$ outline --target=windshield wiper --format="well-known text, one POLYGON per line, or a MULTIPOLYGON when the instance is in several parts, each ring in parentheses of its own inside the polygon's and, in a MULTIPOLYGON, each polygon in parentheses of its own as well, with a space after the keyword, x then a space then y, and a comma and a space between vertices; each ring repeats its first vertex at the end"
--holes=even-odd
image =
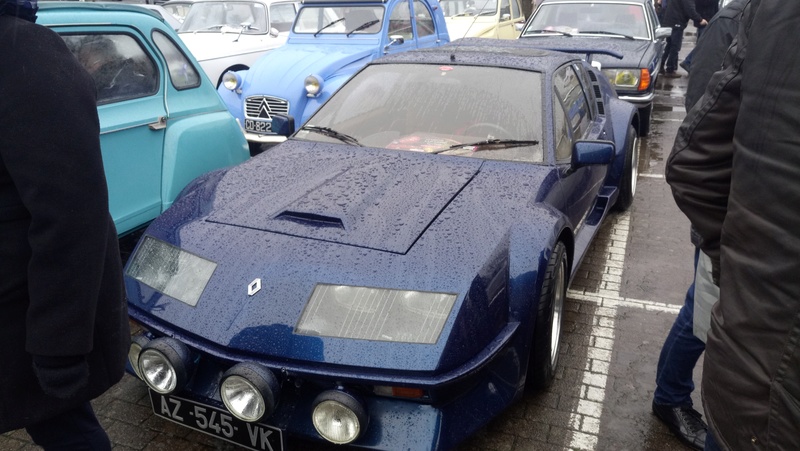
POLYGON ((301 130, 305 130, 315 132, 327 136, 334 138, 347 144, 364 147, 359 143, 357 139, 349 135, 339 132, 328 127, 323 127, 311 125, 301 127, 301 130))
POLYGON ((349 32, 345 35, 348 37, 354 33, 370 27, 380 22, 380 20, 376 19, 375 19, 362 24, 349 32))
POLYGON ((473 143, 459 144, 453 145, 446 148, 433 151, 432 153, 436 154, 452 150, 466 148, 474 151, 491 150, 538 145, 540 141, 534 140, 495 139, 488 139, 473 143))
POLYGON ((314 33, 314 37, 315 37, 324 30, 344 20, 346 18, 342 17, 329 23, 318 30, 314 33))
POLYGON ((631 40, 635 40, 633 36, 614 32, 595 30, 589 31, 580 30, 578 34, 599 34, 615 36, 620 37, 631 40))
POLYGON ((525 34, 532 33, 555 33, 570 37, 572 37, 572 34, 565 32, 557 30, 536 29, 538 30, 527 30, 526 29, 525 34))

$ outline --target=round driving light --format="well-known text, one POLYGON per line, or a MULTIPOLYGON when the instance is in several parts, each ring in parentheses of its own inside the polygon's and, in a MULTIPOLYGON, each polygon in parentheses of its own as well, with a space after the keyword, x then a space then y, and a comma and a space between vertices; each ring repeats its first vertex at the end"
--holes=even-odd
POLYGON ((361 403, 348 393, 337 390, 322 392, 315 400, 313 404, 312 421, 315 428, 322 437, 335 444, 348 444, 357 439, 366 428, 368 419, 365 408, 361 403))
POLYGON ((188 381, 194 368, 194 363, 191 353, 186 345, 172 338, 162 337, 150 341, 143 347, 138 360, 139 371, 143 379, 151 389, 159 393, 164 394, 180 391, 188 381))
POLYGON ((223 75, 222 80, 222 85, 227 89, 233 91, 237 90, 241 85, 241 79, 237 73, 229 71, 223 75))
POLYGON ((223 374, 220 389, 220 396, 227 409, 236 417, 247 422, 257 422, 262 418, 271 416, 277 404, 279 389, 279 384, 272 371, 257 364, 249 362, 244 362, 236 365, 223 374))
POLYGON ((305 78, 304 82, 305 90, 307 91, 307 95, 311 97, 318 95, 321 91, 323 83, 321 78, 316 75, 310 75, 305 78))
POLYGON ((136 335, 131 338, 131 342, 128 353, 128 357, 129 363, 137 376, 141 379, 143 379, 138 363, 142 348, 149 342, 148 338, 142 335, 136 335))

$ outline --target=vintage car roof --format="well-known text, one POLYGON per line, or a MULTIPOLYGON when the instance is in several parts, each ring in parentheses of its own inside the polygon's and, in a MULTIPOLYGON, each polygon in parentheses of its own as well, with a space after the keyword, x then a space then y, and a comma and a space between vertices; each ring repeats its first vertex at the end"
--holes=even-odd
POLYGON ((39 9, 39 13, 50 12, 70 14, 74 13, 73 20, 80 18, 75 22, 96 23, 114 23, 114 20, 110 19, 108 15, 111 12, 123 12, 127 18, 125 23, 131 26, 129 13, 134 13, 152 16, 161 22, 165 22, 157 12, 146 9, 137 4, 128 4, 117 2, 84 2, 44 1, 38 3, 39 9))
POLYGON ((371 64, 406 63, 424 63, 480 65, 522 69, 543 72, 550 71, 571 61, 580 60, 580 55, 551 51, 535 47, 528 41, 481 38, 462 38, 437 48, 422 49, 385 56, 376 60, 371 64))

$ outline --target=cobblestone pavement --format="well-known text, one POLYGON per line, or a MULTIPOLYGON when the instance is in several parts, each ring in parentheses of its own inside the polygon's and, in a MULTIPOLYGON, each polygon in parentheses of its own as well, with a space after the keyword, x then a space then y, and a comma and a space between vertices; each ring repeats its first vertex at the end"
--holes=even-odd
MULTIPOLYGON (((503 451, 575 449, 584 450, 678 450, 685 449, 650 412, 656 364, 661 345, 681 305, 692 276, 692 249, 689 239, 689 222, 676 207, 663 176, 666 157, 685 111, 682 105, 687 79, 685 75, 680 79, 660 79, 651 135, 641 140, 640 178, 635 200, 630 211, 609 218, 571 284, 567 302, 559 371, 553 385, 545 391, 527 395, 461 446, 462 451, 492 450, 503 451)), ((94 406, 117 451, 188 450, 234 450, 235 446, 200 433, 194 432, 154 416, 144 384, 127 374, 120 383, 94 402, 94 406)), ((0 435, 0 451, 35 450, 24 430, 0 435)), ((319 444, 293 443, 289 440, 292 450, 321 449, 319 444)), ((694 45, 690 35, 684 44, 683 55, 694 45)), ((701 409, 698 388, 694 398, 697 409, 701 409)))

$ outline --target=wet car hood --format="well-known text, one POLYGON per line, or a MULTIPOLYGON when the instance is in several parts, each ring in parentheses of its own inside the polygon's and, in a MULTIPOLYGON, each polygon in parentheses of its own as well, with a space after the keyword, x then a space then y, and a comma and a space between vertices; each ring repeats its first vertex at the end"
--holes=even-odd
POLYGON ((653 46, 653 42, 648 40, 631 40, 623 38, 574 35, 572 37, 560 36, 528 36, 519 38, 535 47, 554 50, 563 49, 586 49, 609 50, 624 55, 621 60, 611 56, 600 54, 593 55, 591 60, 600 62, 603 68, 641 68, 645 63, 644 58, 648 50, 653 46))
POLYGON ((207 219, 212 222, 397 253, 405 253, 441 211, 478 171, 482 161, 475 159, 415 159, 402 152, 354 165, 350 158, 332 159, 323 165, 305 168, 302 175, 288 172, 280 160, 263 159, 229 171, 224 186, 219 186, 217 200, 222 207, 214 211, 207 219), (252 179, 253 170, 267 178, 252 179))

